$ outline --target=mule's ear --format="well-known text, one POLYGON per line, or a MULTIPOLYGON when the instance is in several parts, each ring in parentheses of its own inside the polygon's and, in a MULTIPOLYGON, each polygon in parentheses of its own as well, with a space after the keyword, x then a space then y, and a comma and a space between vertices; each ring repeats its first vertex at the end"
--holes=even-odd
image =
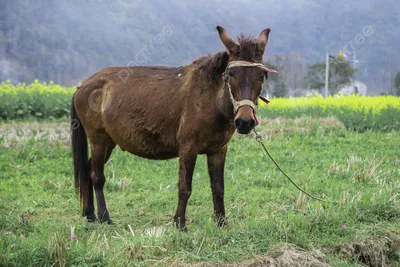
POLYGON ((257 39, 257 41, 263 48, 264 50, 268 42, 269 34, 271 30, 268 28, 266 29, 264 29, 259 35, 257 39))
POLYGON ((239 45, 235 43, 235 41, 230 37, 228 33, 223 27, 219 26, 217 26, 216 29, 217 29, 221 40, 224 45, 228 51, 229 54, 231 54, 239 50, 239 45))

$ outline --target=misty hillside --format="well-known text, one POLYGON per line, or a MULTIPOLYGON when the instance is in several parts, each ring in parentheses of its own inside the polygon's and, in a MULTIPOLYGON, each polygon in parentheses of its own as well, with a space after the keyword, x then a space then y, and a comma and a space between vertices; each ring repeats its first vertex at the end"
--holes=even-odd
POLYGON ((351 53, 347 57, 352 58, 354 49, 359 60, 357 78, 378 92, 390 90, 391 82, 400 68, 400 54, 397 48, 400 41, 400 7, 397 0, 388 0, 384 2, 377 0, 332 1, 322 0, 283 0, 279 1, 267 0, 257 1, 245 0, 235 1, 207 0, 203 1, 161 0, 148 1, 144 0, 132 1, 125 0, 111 1, 96 0, 78 1, 14 1, 0 0, 0 81, 10 79, 14 82, 30 82, 36 78, 43 82, 51 80, 64 85, 75 85, 94 72, 111 65, 182 65, 205 53, 213 53, 223 49, 215 29, 218 24, 224 26, 232 36, 238 36, 241 32, 256 35, 265 28, 271 28, 270 41, 267 47, 265 59, 276 60, 276 55, 296 55, 305 66, 324 60, 327 51, 336 56, 340 49, 346 49, 351 53))

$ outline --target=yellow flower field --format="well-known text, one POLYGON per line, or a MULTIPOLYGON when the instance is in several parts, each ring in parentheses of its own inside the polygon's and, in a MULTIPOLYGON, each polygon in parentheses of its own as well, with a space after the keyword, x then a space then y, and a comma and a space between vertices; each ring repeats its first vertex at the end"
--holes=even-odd
POLYGON ((392 96, 364 96, 354 95, 346 96, 340 95, 342 96, 332 96, 325 98, 320 96, 312 97, 290 98, 273 98, 267 106, 263 101, 259 101, 260 108, 277 109, 306 108, 320 108, 321 110, 338 109, 344 108, 356 111, 372 111, 372 113, 378 113, 389 107, 400 110, 400 97, 392 96))
POLYGON ((76 87, 66 87, 56 84, 51 81, 48 83, 39 83, 37 79, 33 83, 29 84, 22 83, 17 85, 13 85, 10 81, 0 83, 0 96, 5 95, 18 95, 23 93, 32 95, 35 94, 47 95, 56 94, 63 94, 72 96, 76 89, 76 87))

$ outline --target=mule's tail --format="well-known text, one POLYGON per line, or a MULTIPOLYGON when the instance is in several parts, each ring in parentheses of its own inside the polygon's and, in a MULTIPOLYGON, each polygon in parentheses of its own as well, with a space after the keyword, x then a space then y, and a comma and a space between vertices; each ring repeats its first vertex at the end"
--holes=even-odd
POLYGON ((75 94, 72 99, 71 109, 70 113, 71 123, 71 142, 73 158, 75 189, 77 193, 79 188, 80 201, 82 205, 83 196, 87 192, 83 192, 84 189, 88 189, 90 176, 90 165, 88 161, 88 149, 87 136, 84 128, 82 124, 77 115, 74 103, 75 94))

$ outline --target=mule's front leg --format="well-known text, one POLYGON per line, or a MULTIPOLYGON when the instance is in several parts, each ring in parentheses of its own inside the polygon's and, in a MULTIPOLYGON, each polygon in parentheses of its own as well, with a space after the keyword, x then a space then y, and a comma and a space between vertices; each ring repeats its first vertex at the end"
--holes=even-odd
POLYGON ((180 153, 179 162, 179 171, 178 194, 179 199, 178 201, 178 205, 174 219, 177 227, 181 230, 185 231, 186 229, 185 225, 186 221, 186 211, 187 203, 192 191, 192 178, 197 156, 197 152, 193 146, 189 146, 181 149, 180 153))
POLYGON ((212 191, 214 208, 214 213, 216 217, 219 226, 223 226, 227 224, 227 221, 225 216, 224 199, 224 169, 225 161, 227 150, 227 145, 220 150, 215 153, 207 155, 208 170, 210 178, 211 187, 212 191))

